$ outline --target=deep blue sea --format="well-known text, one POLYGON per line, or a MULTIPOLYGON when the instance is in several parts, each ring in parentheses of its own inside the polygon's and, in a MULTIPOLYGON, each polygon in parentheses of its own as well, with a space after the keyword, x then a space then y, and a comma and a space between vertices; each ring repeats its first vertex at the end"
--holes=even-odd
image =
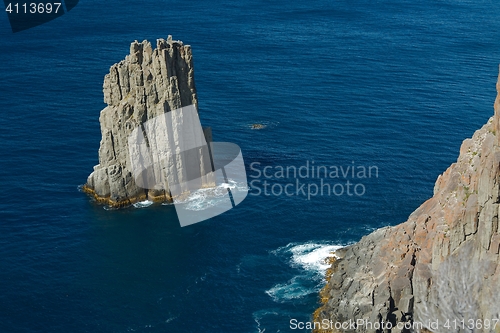
MULTIPOLYGON (((462 140, 472 135, 492 115, 500 51, 500 8, 494 0, 465 0, 253 1, 103 1, 87 0, 57 20, 13 35, 6 16, 0 13, 0 110, 0 333, 189 332, 291 332, 290 319, 307 321, 320 302, 317 293, 323 282, 324 257, 337 246, 353 243, 376 228, 403 222, 411 212, 432 195, 435 180, 457 157, 462 140), (170 34, 192 46, 201 123, 212 127, 214 139, 240 145, 250 181, 275 185, 275 192, 297 179, 273 174, 281 166, 376 167, 379 172, 370 178, 348 177, 326 179, 332 184, 362 184, 363 194, 321 195, 266 195, 254 187, 240 205, 222 215, 181 229, 173 206, 155 205, 140 209, 105 210, 78 190, 97 163, 100 138, 99 113, 103 107, 102 81, 110 66, 124 58, 133 40, 165 38, 170 34), (255 169, 273 171, 269 178, 251 169, 255 169), (262 130, 251 129, 253 123, 266 125, 262 130)), ((299 179, 305 184, 319 184, 320 178, 299 179)))

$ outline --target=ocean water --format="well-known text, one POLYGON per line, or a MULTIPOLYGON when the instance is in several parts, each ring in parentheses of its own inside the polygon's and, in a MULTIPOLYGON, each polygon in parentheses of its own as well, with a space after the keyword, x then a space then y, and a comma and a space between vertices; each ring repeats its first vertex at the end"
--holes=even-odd
MULTIPOLYGON (((492 116, 500 51, 498 45, 500 8, 492 1, 441 0, 416 2, 407 0, 311 1, 139 1, 132 2, 87 0, 53 22, 12 35, 6 15, 0 15, 0 33, 3 47, 0 56, 0 129, 0 332, 267 332, 290 332, 289 319, 307 321, 318 305, 318 293, 327 266, 322 260, 338 247, 353 243, 374 229, 403 222, 411 212, 432 195, 434 179, 456 160, 461 142, 492 116), (146 205, 118 210, 105 210, 78 190, 96 163, 100 136, 98 117, 103 106, 102 81, 110 66, 124 58, 133 40, 166 38, 169 33, 193 47, 201 124, 212 127, 215 140, 232 142, 240 145, 250 181, 256 181, 245 201, 227 213, 181 229, 172 205, 146 205), (334 184, 351 180, 364 195, 267 195, 259 193, 265 180, 278 189, 298 180, 274 174, 281 167, 314 166, 377 167, 371 178, 351 177, 327 180, 334 184), (258 173, 266 167, 274 173, 268 177, 258 173), (262 130, 252 130, 254 122, 266 125, 262 130)), ((195 210, 211 204, 209 196, 199 195, 192 203, 195 210)), ((299 179, 306 185, 318 185, 319 178, 299 179)))

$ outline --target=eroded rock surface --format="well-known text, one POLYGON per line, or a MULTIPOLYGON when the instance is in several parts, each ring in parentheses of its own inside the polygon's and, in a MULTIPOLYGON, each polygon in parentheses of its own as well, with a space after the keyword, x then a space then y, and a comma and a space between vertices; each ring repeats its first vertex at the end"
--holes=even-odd
MULTIPOLYGON (((102 136, 99 151, 99 164, 94 167, 94 171, 89 176, 84 191, 92 195, 100 202, 116 207, 125 206, 141 200, 167 201, 171 200, 168 185, 150 189, 138 187, 132 173, 128 139, 133 130, 141 126, 149 120, 176 109, 193 105, 197 108, 198 103, 195 85, 192 52, 190 46, 178 41, 173 41, 170 35, 167 40, 158 39, 155 50, 147 40, 140 43, 136 41, 131 44, 130 53, 124 60, 112 66, 109 74, 105 75, 103 87, 104 100, 107 105, 101 112, 99 119, 102 136)), ((203 130, 207 142, 211 141, 211 130, 207 128, 203 130)))
POLYGON ((402 325, 409 322, 416 331, 451 332, 500 332, 500 324, 486 328, 484 323, 500 317, 500 270, 499 263, 500 235, 498 225, 500 194, 500 79, 496 86, 499 93, 495 102, 495 115, 469 139, 463 142, 457 162, 451 165, 436 181, 434 195, 409 216, 408 221, 395 227, 382 228, 363 238, 357 243, 337 251, 338 260, 333 263, 328 281, 321 293, 323 305, 314 313, 314 320, 319 323, 326 319, 336 323, 361 320, 370 323, 380 323, 377 327, 359 326, 355 329, 316 329, 315 332, 411 332, 402 325), (475 324, 468 327, 443 327, 447 320, 468 321, 474 320, 475 324), (440 327, 430 327, 429 322, 440 321, 440 327), (382 322, 386 322, 386 329, 377 329, 382 322))

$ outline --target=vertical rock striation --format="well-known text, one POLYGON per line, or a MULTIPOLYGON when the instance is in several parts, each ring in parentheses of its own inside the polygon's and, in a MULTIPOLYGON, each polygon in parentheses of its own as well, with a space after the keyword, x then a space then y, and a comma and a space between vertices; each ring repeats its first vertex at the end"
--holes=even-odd
MULTIPOLYGON (((99 118, 102 136, 99 151, 99 164, 94 167, 94 171, 90 174, 83 190, 95 197, 97 201, 116 207, 125 206, 138 201, 148 199, 156 201, 171 201, 168 186, 156 189, 145 189, 138 186, 133 178, 128 139, 131 133, 149 120, 174 110, 191 105, 197 109, 197 97, 194 79, 193 61, 191 48, 179 41, 173 41, 170 35, 167 40, 158 39, 155 50, 147 40, 140 43, 136 41, 130 45, 130 54, 122 61, 110 67, 110 73, 105 76, 103 87, 104 101, 107 105, 101 112, 99 118)), ((211 130, 207 128, 203 130, 207 142, 211 141, 211 130)))
POLYGON ((337 330, 331 326, 317 327, 314 332, 410 332, 410 325, 417 331, 448 332, 500 332, 500 322, 494 329, 492 321, 486 328, 488 320, 498 319, 500 315, 500 268, 499 264, 500 236, 498 225, 500 196, 500 78, 495 103, 495 115, 469 139, 463 142, 457 162, 452 164, 436 181, 434 195, 409 216, 408 221, 397 226, 382 228, 363 238, 357 243, 335 252, 338 257, 332 265, 326 286, 321 292, 322 306, 314 313, 314 320, 318 325, 325 320, 335 322, 359 321, 360 325, 354 329, 350 328, 337 330), (448 319, 452 327, 443 327, 448 319), (468 324, 464 327, 460 324, 462 320, 468 324), (453 320, 460 325, 454 327, 453 320), (439 326, 434 325, 439 320, 439 326), (402 327, 407 322, 407 328, 402 327))

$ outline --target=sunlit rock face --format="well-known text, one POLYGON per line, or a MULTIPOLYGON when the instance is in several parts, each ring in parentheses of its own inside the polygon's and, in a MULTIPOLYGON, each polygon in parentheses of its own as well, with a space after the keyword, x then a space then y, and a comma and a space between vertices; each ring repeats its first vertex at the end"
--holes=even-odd
MULTIPOLYGON (((321 293, 323 305, 315 312, 314 319, 318 324, 316 332, 410 332, 410 326, 414 331, 451 332, 500 332, 500 322, 494 321, 500 317, 500 280, 499 256, 500 236, 498 225, 500 194, 500 95, 496 96, 495 115, 469 139, 463 142, 457 162, 451 165, 436 181, 434 195, 409 216, 408 221, 397 226, 380 229, 362 238, 360 242, 337 251, 338 260, 333 262, 327 283, 321 293), (331 325, 318 326, 324 320, 331 320, 333 324, 359 320, 360 325, 355 328, 337 329, 331 325), (470 325, 452 326, 462 321, 470 325), (451 326, 444 326, 448 322, 451 326)), ((497 89, 500 93, 500 80, 497 89)))
MULTIPOLYGON (((197 117, 197 97, 195 85, 192 52, 191 47, 179 41, 175 41, 169 36, 168 40, 158 39, 155 50, 147 40, 140 43, 136 41, 131 44, 130 53, 126 58, 110 67, 110 73, 105 76, 103 86, 104 100, 107 105, 101 112, 99 119, 102 136, 99 149, 99 164, 95 166, 83 189, 98 201, 116 207, 125 206, 135 202, 147 199, 155 201, 171 201, 171 196, 167 180, 159 184, 139 184, 133 172, 134 161, 129 144, 131 134, 143 131, 148 146, 165 142, 171 147, 177 138, 187 135, 180 130, 186 130, 187 124, 197 124, 200 130, 194 129, 191 138, 197 142, 196 147, 206 146, 211 140, 211 131, 209 127, 202 130, 197 117), (171 128, 161 128, 163 132, 150 130, 151 125, 160 124, 163 116, 172 111, 171 128), (183 108, 196 111, 195 121, 190 113, 184 117, 183 108)), ((202 170, 202 176, 209 170, 211 163, 207 155, 195 156, 191 153, 189 160, 178 157, 177 161, 170 162, 165 165, 156 162, 153 168, 162 168, 168 172, 162 179, 175 179, 179 182, 186 178, 185 171, 202 170)), ((211 186, 212 180, 207 177, 202 178, 203 186, 211 186)), ((177 153, 173 151, 166 152, 161 153, 177 153)))

